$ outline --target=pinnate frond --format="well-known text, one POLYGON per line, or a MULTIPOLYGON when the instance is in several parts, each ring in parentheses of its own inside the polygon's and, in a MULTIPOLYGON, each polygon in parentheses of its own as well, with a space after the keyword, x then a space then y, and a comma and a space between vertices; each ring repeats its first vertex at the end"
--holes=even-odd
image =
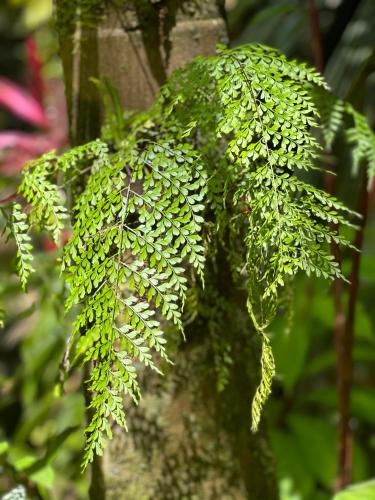
POLYGON ((362 162, 367 166, 368 175, 369 181, 375 176, 375 134, 369 125, 365 117, 354 109, 351 105, 347 104, 345 108, 347 112, 353 119, 353 126, 348 129, 346 133, 348 142, 353 146, 352 155, 353 153, 353 169, 354 173, 357 173, 362 162))
POLYGON ((29 217, 31 222, 35 222, 41 227, 51 233, 54 240, 58 243, 60 234, 65 225, 67 217, 67 211, 57 185, 51 181, 51 177, 56 174, 56 163, 57 159, 54 153, 50 153, 37 160, 29 163, 25 169, 22 181, 19 188, 19 191, 32 207, 29 217))
MULTIPOLYGON (((223 47, 216 58, 200 58, 172 78, 171 87, 180 90, 179 98, 169 99, 173 110, 172 120, 180 120, 179 128, 201 127, 203 137, 208 128, 215 137, 208 140, 210 145, 215 141, 222 146, 228 162, 219 175, 224 175, 229 184, 217 190, 215 200, 216 207, 231 194, 233 215, 232 223, 238 226, 237 234, 243 236, 246 245, 245 262, 249 300, 262 342, 262 378, 253 402, 253 429, 257 428, 262 407, 270 391, 274 368, 271 349, 266 329, 277 309, 280 291, 299 271, 331 279, 342 276, 339 266, 330 253, 329 242, 334 241, 347 245, 347 241, 339 235, 333 225, 346 225, 348 212, 336 199, 304 182, 300 172, 314 169, 321 148, 311 129, 318 125, 319 113, 314 101, 314 93, 316 86, 326 93, 328 87, 320 75, 304 65, 287 59, 275 50, 259 45, 252 45, 229 50, 223 47), (206 91, 192 93, 191 89, 185 88, 184 81, 199 73, 202 82, 210 82, 206 91), (201 116, 198 109, 211 107, 210 115, 201 116)), ((166 101, 173 91, 166 91, 163 96, 166 101)), ((222 202, 222 210, 227 212, 228 206, 222 202)), ((213 179, 219 173, 213 169, 213 179)))
POLYGON ((28 233, 29 225, 27 222, 27 216, 19 203, 15 203, 12 207, 11 214, 7 226, 17 246, 17 270, 21 283, 23 289, 26 290, 29 275, 34 271, 32 264, 33 259, 32 250, 31 238, 28 233))
POLYGON ((204 251, 200 237, 206 177, 200 158, 188 144, 150 143, 137 157, 122 150, 106 162, 106 168, 93 171, 81 196, 77 201, 73 236, 65 248, 64 264, 70 288, 70 303, 83 303, 75 325, 75 335, 83 335, 87 338, 85 360, 95 364, 89 383, 95 416, 88 428, 85 464, 92 460, 93 454, 102 452, 103 433, 108 433, 109 417, 125 426, 125 415, 120 402, 123 395, 128 394, 136 403, 139 398, 139 389, 133 360, 138 359, 142 364, 160 372, 153 360, 152 350, 168 361, 161 317, 171 321, 182 330, 181 305, 184 301, 187 287, 183 261, 188 262, 203 279, 204 251))

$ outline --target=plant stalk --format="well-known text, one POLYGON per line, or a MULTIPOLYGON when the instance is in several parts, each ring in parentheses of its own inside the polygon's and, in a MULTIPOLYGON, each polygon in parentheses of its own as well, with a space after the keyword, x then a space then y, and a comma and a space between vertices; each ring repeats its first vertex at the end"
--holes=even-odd
MULTIPOLYGON (((348 483, 348 479, 351 475, 352 463, 352 438, 349 424, 350 412, 351 368, 349 367, 352 363, 352 341, 347 345, 346 315, 343 300, 344 282, 339 278, 335 278, 332 285, 332 294, 334 306, 333 333, 334 344, 336 353, 336 380, 338 396, 339 420, 338 443, 338 464, 335 489, 339 490, 348 483)), ((324 73, 324 52, 315 0, 308 0, 308 8, 311 28, 312 48, 314 63, 319 72, 324 73)), ((336 193, 336 177, 328 172, 334 171, 334 165, 326 164, 323 180, 325 191, 334 197, 336 193)), ((339 245, 332 240, 331 245, 331 252, 341 268, 342 257, 339 245)), ((331 152, 326 150, 327 155, 331 152)))
POLYGON ((360 266, 364 241, 364 236, 369 210, 371 200, 372 192, 368 190, 368 175, 364 173, 362 180, 359 196, 359 204, 358 211, 362 217, 354 241, 355 250, 353 250, 351 262, 351 269, 347 316, 342 344, 343 367, 339 389, 339 407, 341 418, 339 431, 340 435, 339 446, 339 473, 336 483, 336 490, 340 490, 352 482, 352 435, 350 427, 350 392, 353 376, 353 360, 352 353, 354 334, 356 306, 358 299, 360 280, 360 266))

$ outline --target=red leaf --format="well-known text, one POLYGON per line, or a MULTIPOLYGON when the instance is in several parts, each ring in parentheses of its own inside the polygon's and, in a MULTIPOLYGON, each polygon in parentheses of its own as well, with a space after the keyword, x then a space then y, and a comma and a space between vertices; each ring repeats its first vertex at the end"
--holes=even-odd
POLYGON ((16 115, 28 122, 39 127, 44 127, 48 126, 48 121, 42 106, 29 94, 19 85, 3 77, 0 77, 0 104, 16 115))
POLYGON ((0 149, 13 148, 18 147, 16 148, 28 149, 32 148, 35 142, 35 138, 30 134, 22 132, 16 131, 4 131, 0 133, 0 149))

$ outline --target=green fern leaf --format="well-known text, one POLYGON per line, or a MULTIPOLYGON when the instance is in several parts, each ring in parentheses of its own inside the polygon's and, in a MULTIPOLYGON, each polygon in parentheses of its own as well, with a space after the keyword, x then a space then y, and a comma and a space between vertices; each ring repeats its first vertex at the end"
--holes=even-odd
POLYGON ((34 270, 31 263, 33 259, 31 239, 28 234, 29 226, 27 219, 27 215, 24 213, 20 204, 16 203, 12 206, 12 210, 8 225, 11 235, 12 235, 17 246, 17 270, 21 283, 23 289, 26 290, 28 280, 29 276, 34 270))

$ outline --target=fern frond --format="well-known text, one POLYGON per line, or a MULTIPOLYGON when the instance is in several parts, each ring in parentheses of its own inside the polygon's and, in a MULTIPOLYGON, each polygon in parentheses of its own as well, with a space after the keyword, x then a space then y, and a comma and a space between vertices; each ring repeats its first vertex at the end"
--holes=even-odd
POLYGON ((85 166, 89 164, 89 172, 93 168, 99 168, 107 162, 109 157, 109 149, 107 144, 101 140, 98 139, 88 143, 78 146, 67 151, 57 158, 56 163, 56 170, 63 173, 67 182, 72 182, 72 177, 85 175, 86 171, 85 166))
POLYGON ((20 185, 19 190, 32 207, 29 217, 31 222, 35 222, 50 233, 56 243, 58 243, 60 234, 68 217, 66 209, 57 185, 50 181, 50 177, 56 173, 56 165, 57 159, 54 153, 50 153, 37 160, 29 163, 24 171, 23 179, 20 185))
POLYGON ((344 130, 346 140, 352 148, 352 164, 353 174, 357 176, 361 163, 367 168, 367 174, 370 182, 375 174, 375 135, 368 123, 365 116, 355 110, 351 104, 342 101, 332 94, 320 91, 316 93, 316 103, 319 103, 319 109, 321 116, 321 125, 326 147, 330 148, 334 140, 340 131, 344 130), (348 116, 352 124, 348 127, 346 124, 348 116))
MULTIPOLYGON (((341 272, 325 244, 338 236, 329 223, 335 221, 346 225, 346 217, 329 206, 333 203, 324 192, 319 192, 319 201, 305 194, 308 188, 293 172, 297 170, 308 170, 314 168, 313 160, 317 155, 318 145, 310 130, 316 123, 317 111, 310 96, 305 89, 310 82, 322 84, 320 77, 292 64, 272 64, 272 60, 267 62, 268 54, 258 62, 244 62, 234 51, 226 57, 226 70, 237 83, 237 88, 242 90, 241 95, 247 91, 248 98, 239 100, 236 113, 231 103, 230 111, 236 122, 231 125, 226 112, 218 128, 234 135, 228 146, 227 153, 234 164, 239 166, 239 188, 234 197, 248 205, 248 230, 246 240, 248 251, 249 288, 264 288, 257 300, 262 321, 268 324, 277 307, 279 291, 290 278, 302 270, 308 275, 313 274, 327 278, 342 277, 341 272)), ((257 429, 262 408, 270 392, 275 369, 271 347, 263 324, 255 327, 262 339, 261 381, 253 400, 252 409, 252 430, 257 429)), ((224 96, 230 95, 231 90, 227 83, 223 83, 224 96)))
POLYGON ((345 108, 347 112, 352 118, 354 123, 352 127, 347 130, 346 134, 348 142, 353 146, 353 171, 355 174, 358 172, 361 162, 365 163, 367 167, 369 181, 375 176, 375 134, 369 126, 365 117, 354 109, 351 105, 346 104, 345 108))
POLYGON ((266 72, 270 75, 280 75, 284 74, 286 78, 298 81, 304 84, 313 84, 326 90, 330 89, 324 78, 316 69, 296 60, 290 60, 281 52, 274 48, 261 44, 252 44, 250 45, 245 45, 239 48, 234 49, 230 51, 224 47, 223 53, 226 55, 231 54, 240 55, 243 59, 257 64, 261 64, 266 72))
POLYGON ((323 136, 325 147, 329 149, 331 148, 336 137, 344 124, 344 120, 345 106, 343 101, 335 96, 331 93, 322 91, 319 89, 315 94, 315 102, 319 110, 320 116, 320 124, 323 136))
POLYGON ((26 213, 22 210, 22 206, 16 202, 12 207, 11 214, 7 226, 10 232, 13 237, 17 247, 17 270, 21 283, 23 289, 26 290, 29 275, 34 271, 32 264, 33 259, 31 239, 28 233, 29 226, 26 213))
POLYGON ((160 372, 152 360, 152 349, 168 362, 162 325, 156 315, 171 321, 182 330, 181 305, 184 301, 187 287, 183 264, 186 260, 203 278, 204 252, 200 235, 203 219, 201 214, 204 208, 202 203, 206 188, 206 176, 201 160, 190 145, 150 142, 141 153, 136 155, 124 149, 107 160, 106 168, 94 169, 86 184, 86 188, 77 201, 73 236, 65 248, 64 266, 67 272, 70 289, 69 304, 82 302, 83 307, 77 318, 74 334, 86 336, 85 361, 94 361, 95 369, 90 379, 89 388, 93 395, 94 418, 87 430, 86 464, 103 448, 103 433, 107 432, 109 416, 125 426, 125 415, 118 404, 123 394, 127 394, 136 402, 139 398, 139 389, 132 361, 136 357, 142 364, 160 372))
POLYGON ((266 334, 262 334, 262 338, 261 367, 261 381, 257 388, 252 402, 251 413, 251 428, 252 432, 257 432, 261 418, 263 408, 271 392, 272 383, 276 372, 274 359, 271 344, 270 346, 270 341, 266 334))
POLYGON ((338 201, 303 181, 298 172, 314 169, 320 146, 310 130, 318 124, 319 114, 314 102, 313 91, 317 86, 326 91, 328 86, 317 72, 295 61, 289 61, 275 50, 259 45, 253 45, 232 49, 220 48, 218 57, 199 59, 172 78, 170 91, 164 91, 163 100, 168 102, 168 96, 179 90, 178 98, 171 99, 169 105, 173 111, 172 120, 181 122, 175 127, 181 129, 198 128, 202 137, 206 137, 208 128, 211 132, 207 140, 209 150, 215 141, 225 152, 227 163, 221 173, 212 166, 212 178, 217 178, 217 192, 214 200, 216 213, 224 212, 229 208, 233 211, 232 224, 237 226, 236 234, 245 239, 246 249, 244 255, 250 302, 254 311, 254 318, 259 316, 257 330, 262 339, 263 346, 261 382, 253 402, 253 430, 257 427, 261 410, 270 390, 274 367, 271 349, 264 324, 269 324, 278 307, 279 294, 286 282, 301 271, 330 279, 342 276, 339 267, 330 254, 328 243, 337 241, 344 245, 349 243, 337 233, 332 224, 347 225, 347 211, 338 201), (183 83, 198 74, 201 82, 209 82, 204 91, 194 93, 183 83), (224 191, 222 182, 217 175, 224 175, 229 182, 224 191), (211 110, 204 118, 200 113, 200 108, 211 110), (222 202, 232 195, 228 207, 222 202))

